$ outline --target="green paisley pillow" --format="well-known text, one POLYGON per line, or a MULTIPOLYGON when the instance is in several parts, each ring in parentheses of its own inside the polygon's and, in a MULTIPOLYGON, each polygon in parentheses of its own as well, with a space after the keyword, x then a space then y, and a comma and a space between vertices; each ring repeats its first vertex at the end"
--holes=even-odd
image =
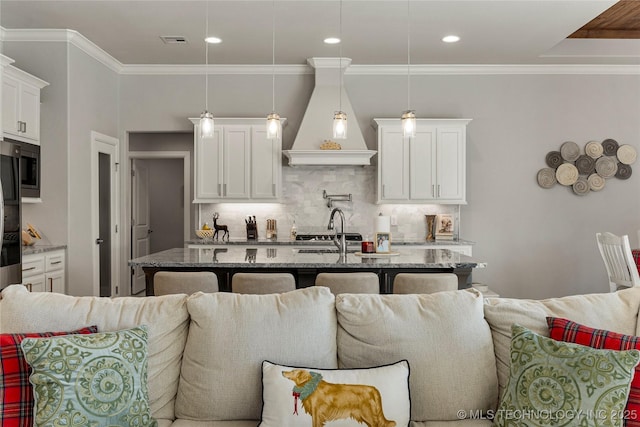
POLYGON ((557 341, 538 335, 520 325, 512 325, 510 377, 494 419, 494 426, 547 426, 551 427, 564 426, 622 426, 625 407, 634 370, 640 359, 639 350, 619 351, 594 349, 581 345, 557 341))
POLYGON ((143 427, 158 425, 151 416, 148 404, 147 381, 147 330, 146 325, 126 330, 85 335, 71 335, 47 338, 27 338, 22 341, 21 346, 27 361, 34 371, 29 378, 33 386, 35 404, 34 409, 35 421, 34 426, 70 426, 104 427, 129 426, 143 427))

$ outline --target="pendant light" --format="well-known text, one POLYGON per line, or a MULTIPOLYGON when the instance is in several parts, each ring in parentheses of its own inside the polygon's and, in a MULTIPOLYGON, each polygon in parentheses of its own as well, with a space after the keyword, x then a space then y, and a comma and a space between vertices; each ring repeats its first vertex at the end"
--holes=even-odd
POLYGON ((267 139, 279 139, 281 136, 281 130, 282 128, 279 114, 275 113, 275 0, 273 0, 272 3, 272 112, 267 115, 266 128, 267 136, 266 134, 267 139))
POLYGON ((342 103, 341 105, 342 97, 343 78, 342 63, 342 45, 343 41, 342 34, 342 0, 340 0, 339 27, 340 50, 339 67, 340 78, 339 93, 339 111, 334 112, 333 127, 333 139, 347 139, 347 117, 346 113, 342 111, 342 103))
POLYGON ((214 122, 213 115, 208 110, 208 76, 209 72, 208 59, 208 43, 206 39, 208 36, 208 26, 209 22, 208 17, 208 1, 206 1, 206 12, 205 16, 206 20, 205 28, 205 110, 201 113, 199 125, 201 139, 213 137, 214 131, 214 122))
POLYGON ((415 111, 410 109, 410 53, 410 0, 407 0, 407 110, 402 112, 401 119, 403 134, 403 138, 412 138, 416 136, 416 120, 415 111))

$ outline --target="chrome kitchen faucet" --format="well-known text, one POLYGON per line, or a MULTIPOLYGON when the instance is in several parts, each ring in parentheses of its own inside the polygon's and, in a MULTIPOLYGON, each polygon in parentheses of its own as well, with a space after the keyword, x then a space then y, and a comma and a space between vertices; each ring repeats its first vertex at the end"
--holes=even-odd
POLYGON ((346 261, 346 248, 347 250, 346 237, 344 231, 345 216, 344 215, 340 208, 334 208, 331 213, 328 226, 328 230, 334 230, 334 215, 339 212, 341 223, 340 236, 339 240, 337 233, 334 237, 333 242, 338 248, 341 260, 346 261))

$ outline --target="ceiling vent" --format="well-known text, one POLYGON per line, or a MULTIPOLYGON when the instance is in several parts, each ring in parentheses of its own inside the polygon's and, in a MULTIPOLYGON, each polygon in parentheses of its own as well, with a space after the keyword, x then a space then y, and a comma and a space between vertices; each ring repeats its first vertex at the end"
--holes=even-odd
POLYGON ((187 38, 183 36, 160 36, 160 37, 165 44, 187 44, 188 42, 187 38))

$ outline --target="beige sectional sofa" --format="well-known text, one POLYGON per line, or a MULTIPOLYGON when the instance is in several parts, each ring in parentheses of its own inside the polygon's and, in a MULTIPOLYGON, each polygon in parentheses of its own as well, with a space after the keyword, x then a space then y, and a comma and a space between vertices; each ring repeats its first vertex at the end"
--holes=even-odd
POLYGON ((278 295, 243 295, 223 293, 134 298, 74 297, 49 293, 30 293, 22 286, 15 285, 4 289, 0 303, 0 333, 17 333, 71 330, 96 324, 100 331, 114 331, 141 325, 148 325, 148 387, 151 412, 160 427, 241 427, 257 425, 261 417, 262 399, 261 364, 265 360, 284 365, 323 368, 359 368, 391 364, 405 358, 410 364, 411 425, 430 427, 463 427, 490 426, 492 422, 477 415, 496 409, 500 392, 508 378, 511 325, 517 323, 547 337, 546 315, 564 317, 587 325, 633 335, 639 335, 640 288, 619 292, 565 297, 540 301, 499 298, 486 300, 476 291, 458 291, 424 295, 382 295, 342 294, 334 297, 327 288, 312 287, 278 295))

